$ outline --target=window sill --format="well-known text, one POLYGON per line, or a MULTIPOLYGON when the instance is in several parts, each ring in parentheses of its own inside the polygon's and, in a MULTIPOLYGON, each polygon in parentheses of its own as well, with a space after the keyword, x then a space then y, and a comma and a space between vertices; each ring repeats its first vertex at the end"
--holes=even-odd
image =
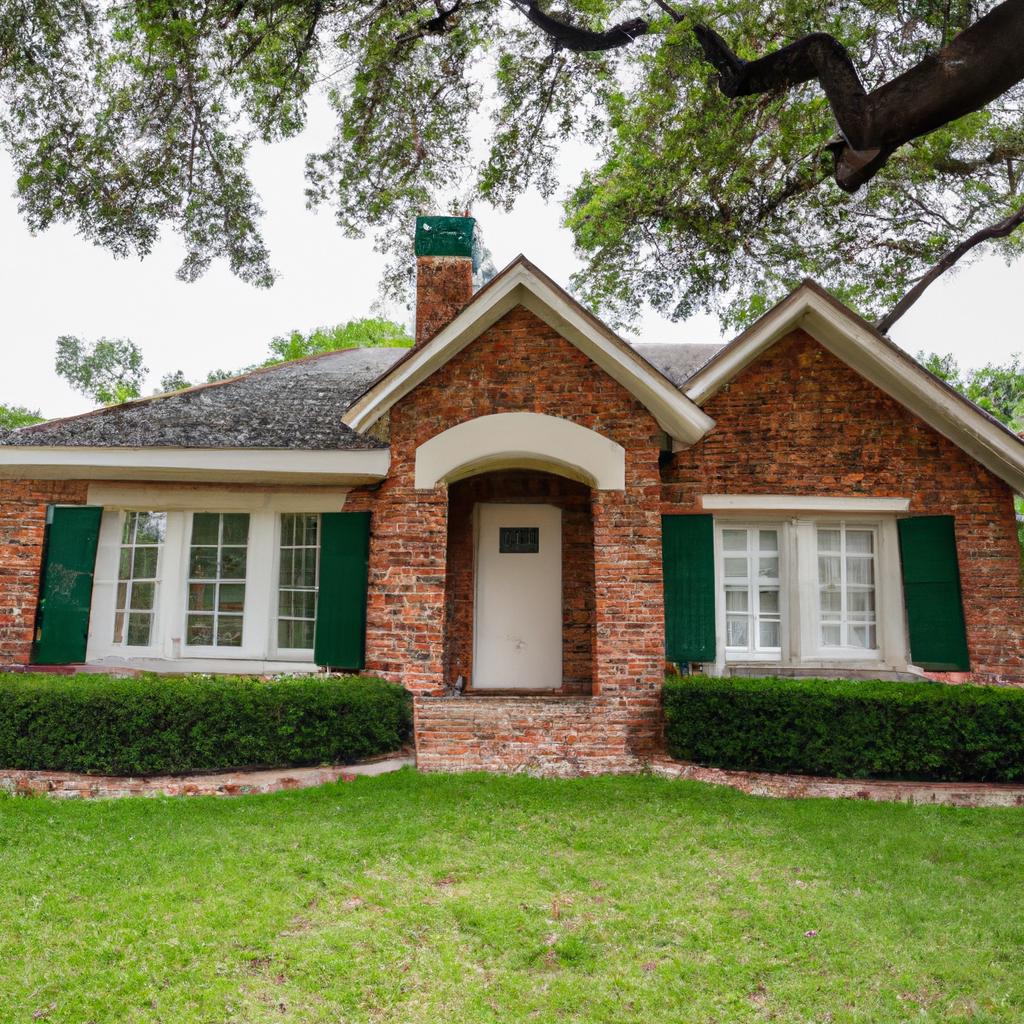
POLYGON ((202 673, 271 675, 288 674, 317 674, 320 670, 312 661, 217 657, 211 656, 180 658, 106 656, 89 660, 89 666, 104 670, 128 669, 159 673, 190 674, 202 673))

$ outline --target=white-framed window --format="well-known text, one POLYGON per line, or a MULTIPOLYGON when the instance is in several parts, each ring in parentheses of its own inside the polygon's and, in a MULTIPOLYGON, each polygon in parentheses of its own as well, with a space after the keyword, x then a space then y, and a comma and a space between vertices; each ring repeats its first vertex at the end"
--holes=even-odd
POLYGON ((124 513, 118 557, 118 569, 114 603, 113 640, 114 645, 130 647, 147 647, 151 644, 159 578, 158 574, 160 555, 166 532, 166 512, 130 512, 124 513))
POLYGON ((728 663, 767 662, 814 668, 845 667, 874 671, 881 664, 901 672, 909 666, 896 517, 821 512, 797 514, 783 520, 767 511, 760 517, 748 508, 743 511, 716 513, 715 532, 717 638, 716 671, 722 671, 728 663))
POLYGON ((876 579, 877 531, 871 527, 851 525, 841 521, 835 524, 819 524, 816 529, 818 581, 818 643, 822 649, 850 649, 858 651, 877 650, 876 579))
POLYGON ((729 655, 746 654, 779 657, 781 653, 782 628, 781 597, 780 528, 775 525, 754 526, 728 525, 721 528, 721 573, 724 591, 726 646, 729 655))
POLYGON ((192 516, 188 566, 185 644, 190 647, 241 648, 243 644, 250 518, 249 513, 224 513, 196 512, 192 516))
MULTIPOLYGON (((338 495, 313 497, 305 509, 305 494, 283 496, 240 493, 237 505, 233 495, 215 494, 215 509, 106 508, 102 517, 93 586, 87 660, 100 663, 128 658, 143 667, 189 671, 287 671, 313 667, 313 646, 317 605, 321 511, 334 511, 342 503, 338 495)), ((192 493, 183 491, 178 499, 183 503, 192 493)), ((143 499, 149 491, 138 488, 143 499)))
POLYGON ((313 650, 319 580, 320 515, 315 513, 283 513, 280 517, 280 530, 278 570, 277 633, 277 649, 282 650, 313 650))

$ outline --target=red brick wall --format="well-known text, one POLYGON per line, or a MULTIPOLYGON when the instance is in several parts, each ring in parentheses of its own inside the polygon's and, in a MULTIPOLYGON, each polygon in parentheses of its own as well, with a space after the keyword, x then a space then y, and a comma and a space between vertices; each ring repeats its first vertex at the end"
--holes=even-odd
POLYGON ((422 256, 417 258, 417 289, 415 345, 419 346, 427 342, 459 312, 469 302, 473 295, 472 260, 466 257, 446 256, 422 256))
POLYGON ((0 666, 17 666, 29 663, 37 607, 47 504, 85 504, 88 484, 84 481, 67 481, 2 480, 0 484, 0 666))
POLYGON ((444 484, 428 492, 413 487, 415 448, 449 427, 480 416, 504 412, 531 411, 565 418, 619 442, 626 450, 626 492, 593 492, 592 513, 595 542, 594 599, 597 623, 592 644, 592 680, 603 707, 616 708, 617 728, 627 733, 630 750, 651 750, 657 737, 658 697, 663 671, 663 634, 658 472, 659 428, 644 407, 576 348, 527 309, 518 306, 391 409, 391 463, 389 477, 375 493, 354 494, 345 508, 373 507, 367 639, 368 671, 395 677, 421 696, 445 691, 444 656, 448 634, 446 586, 448 495, 444 484))
POLYGON ((562 509, 563 673, 563 692, 589 695, 592 689, 594 613, 594 549, 589 486, 554 475, 532 471, 502 471, 482 474, 449 486, 449 520, 447 574, 447 651, 445 677, 450 684, 460 675, 472 681, 474 594, 473 507, 480 502, 547 503, 562 509))
POLYGON ((976 680, 1024 683, 1024 599, 1011 489, 957 447, 841 362, 804 332, 796 331, 780 341, 704 406, 717 423, 710 434, 688 451, 677 453, 663 473, 663 499, 665 512, 695 509, 702 493, 774 493, 911 497, 911 514, 954 514, 973 676, 976 680))

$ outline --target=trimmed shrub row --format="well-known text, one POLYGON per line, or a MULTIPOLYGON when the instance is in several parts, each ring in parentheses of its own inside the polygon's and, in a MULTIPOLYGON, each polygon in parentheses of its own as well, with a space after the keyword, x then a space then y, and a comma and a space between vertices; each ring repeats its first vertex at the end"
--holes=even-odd
POLYGON ((118 775, 140 775, 222 770, 254 766, 292 766, 351 762, 398 749, 410 734, 412 717, 410 696, 399 686, 373 678, 291 677, 272 681, 232 676, 165 676, 153 674, 130 679, 99 675, 53 676, 29 674, 0 674, 0 768, 59 770, 118 775))
POLYGON ((718 678, 691 676, 667 680, 664 689, 667 746, 672 757, 719 768, 830 776, 959 781, 1014 781, 1024 778, 1024 689, 934 683, 767 678, 718 678))

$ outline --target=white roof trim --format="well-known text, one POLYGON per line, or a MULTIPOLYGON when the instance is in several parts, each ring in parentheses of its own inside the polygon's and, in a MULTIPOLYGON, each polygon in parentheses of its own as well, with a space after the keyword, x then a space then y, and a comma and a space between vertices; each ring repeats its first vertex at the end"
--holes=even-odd
POLYGON ((911 499, 899 497, 889 498, 862 497, 858 496, 837 497, 780 495, 702 495, 702 506, 707 511, 765 511, 887 513, 908 512, 911 499))
POLYGON ((698 404, 702 405, 786 333, 798 328, 805 330, 834 355, 931 426, 1020 493, 1024 493, 1024 442, 950 389, 819 288, 805 282, 687 381, 686 395, 698 404))
POLYGON ((164 447, 132 448, 0 445, 0 478, 150 480, 234 482, 358 484, 376 482, 386 477, 390 461, 389 450, 337 450, 309 451, 253 449, 205 449, 164 447))
POLYGON ((672 439, 692 445, 711 429, 715 422, 679 391, 677 387, 610 332, 603 331, 566 294, 539 275, 521 256, 491 283, 427 344, 416 350, 366 392, 343 416, 343 422, 357 431, 365 431, 395 404, 515 306, 524 305, 566 338, 646 406, 660 426, 672 439))

